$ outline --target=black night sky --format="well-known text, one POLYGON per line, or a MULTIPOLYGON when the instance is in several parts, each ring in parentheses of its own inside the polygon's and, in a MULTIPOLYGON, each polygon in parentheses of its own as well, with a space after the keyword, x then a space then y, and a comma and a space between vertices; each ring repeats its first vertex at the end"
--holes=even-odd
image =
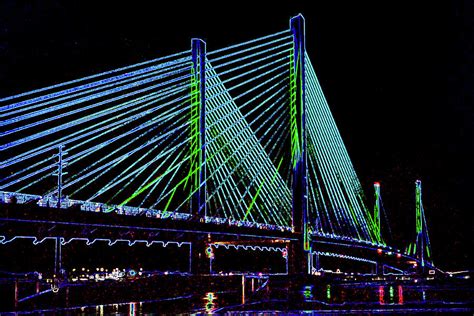
POLYGON ((474 158, 474 4, 468 1, 446 1, 443 6, 428 2, 414 5, 412 1, 383 3, 360 1, 294 1, 286 5, 271 1, 200 2, 184 3, 180 1, 129 2, 125 4, 97 1, 27 1, 5 0, 0 3, 0 97, 6 96, 188 49, 192 36, 205 39, 209 50, 276 32, 288 28, 288 18, 301 12, 305 16, 307 49, 350 155, 371 204, 373 181, 381 181, 384 205, 389 217, 395 245, 401 247, 415 236, 414 181, 420 178, 423 182, 424 203, 436 265, 443 269, 472 268, 473 231, 472 200, 474 186, 471 177, 474 158))

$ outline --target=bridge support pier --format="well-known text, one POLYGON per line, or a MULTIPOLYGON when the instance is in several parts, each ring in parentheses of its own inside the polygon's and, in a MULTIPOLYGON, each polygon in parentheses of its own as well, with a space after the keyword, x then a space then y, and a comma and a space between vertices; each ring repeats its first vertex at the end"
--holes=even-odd
POLYGON ((310 259, 310 253, 304 250, 302 246, 303 242, 302 238, 297 240, 294 240, 289 243, 288 260, 288 272, 290 275, 301 274, 308 274, 311 268, 310 259))
POLYGON ((319 271, 321 267, 320 264, 320 260, 319 255, 316 251, 313 255, 313 259, 312 263, 313 263, 312 267, 316 269, 318 271, 319 271))
POLYGON ((193 241, 191 245, 191 273, 195 275, 208 274, 211 272, 211 261, 206 252, 207 247, 208 249, 208 244, 205 239, 201 239, 200 237, 197 237, 197 240, 193 241))
POLYGON ((62 245, 61 243, 62 237, 56 237, 55 240, 55 250, 54 269, 54 273, 58 278, 58 273, 59 275, 62 271, 62 245))
POLYGON ((384 265, 382 263, 378 262, 375 265, 375 274, 378 276, 383 276, 384 274, 384 265))

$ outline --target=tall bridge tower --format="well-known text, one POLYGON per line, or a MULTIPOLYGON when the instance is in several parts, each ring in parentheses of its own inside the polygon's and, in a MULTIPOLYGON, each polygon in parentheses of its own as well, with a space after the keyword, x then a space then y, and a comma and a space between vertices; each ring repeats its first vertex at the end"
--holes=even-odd
POLYGON ((292 221, 292 227, 294 231, 301 234, 301 238, 298 245, 294 245, 291 255, 293 263, 289 266, 294 268, 294 273, 304 273, 309 271, 311 265, 308 262, 311 253, 308 217, 307 174, 306 128, 305 75, 305 21, 303 16, 300 14, 290 19, 290 30, 293 37, 293 49, 290 53, 290 121, 291 145, 291 153, 293 173, 293 182, 292 221))

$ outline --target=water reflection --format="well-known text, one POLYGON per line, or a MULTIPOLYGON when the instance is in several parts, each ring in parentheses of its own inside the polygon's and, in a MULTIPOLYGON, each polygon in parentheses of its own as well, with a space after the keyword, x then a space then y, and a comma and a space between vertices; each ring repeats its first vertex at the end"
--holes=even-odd
POLYGON ((312 292, 313 286, 311 285, 307 286, 304 286, 303 291, 304 300, 307 301, 313 299, 313 295, 312 292))
MULTIPOLYGON (((403 286, 399 284, 385 285, 365 285, 360 284, 353 287, 346 285, 342 286, 335 284, 316 285, 310 284, 308 285, 304 285, 299 292, 303 302, 310 303, 326 302, 327 306, 339 306, 348 302, 353 302, 358 304, 362 304, 375 301, 380 305, 404 305, 405 302, 403 286)), ((419 290, 415 292, 408 292, 415 294, 422 295, 422 291, 419 290)))
POLYGON ((217 309, 216 305, 214 301, 218 298, 217 297, 214 292, 208 292, 203 299, 204 301, 204 308, 206 313, 211 314, 217 309))
POLYGON ((384 286, 379 286, 378 293, 379 299, 379 303, 380 305, 384 305, 385 304, 384 297, 384 286))
POLYGON ((387 287, 389 288, 388 289, 389 298, 388 303, 385 299, 385 295, 387 286, 384 286, 380 285, 377 290, 378 296, 378 300, 380 305, 387 305, 385 304, 394 305, 394 304, 403 305, 404 303, 404 295, 403 288, 402 284, 397 286, 397 291, 395 291, 395 287, 391 285, 387 287))
POLYGON ((393 286, 390 286, 389 288, 389 292, 390 302, 391 304, 394 303, 394 290, 393 286))
POLYGON ((129 304, 129 316, 135 316, 137 312, 136 311, 136 304, 137 303, 133 302, 129 304))
POLYGON ((104 305, 99 305, 97 306, 96 307, 96 315, 98 315, 103 316, 104 314, 104 305))
POLYGON ((383 312, 416 308, 422 311, 427 308, 436 307, 440 301, 452 303, 447 307, 452 306, 459 307, 461 303, 472 302, 472 291, 470 287, 458 288, 429 284, 400 283, 392 282, 387 284, 359 282, 355 283, 318 282, 302 284, 294 291, 295 287, 289 288, 287 284, 270 283, 263 287, 259 284, 263 279, 255 279, 252 292, 252 286, 250 282, 246 282, 246 304, 241 304, 241 295, 240 282, 238 278, 234 288, 222 289, 216 286, 211 286, 191 294, 177 297, 168 297, 140 302, 85 306, 75 308, 74 313, 102 315, 118 314, 135 316, 147 312, 167 312, 171 314, 191 312, 197 312, 201 314, 210 314, 234 311, 257 311, 261 309, 270 310, 301 310, 328 311, 345 310, 349 308, 368 310, 373 309, 383 312), (264 288, 268 290, 259 291, 264 288))

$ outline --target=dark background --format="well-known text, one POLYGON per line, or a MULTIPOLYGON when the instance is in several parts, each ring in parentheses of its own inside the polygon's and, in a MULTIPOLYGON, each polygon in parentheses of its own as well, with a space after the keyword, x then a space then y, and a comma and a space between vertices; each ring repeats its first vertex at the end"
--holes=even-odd
POLYGON ((471 178, 474 147, 473 127, 474 69, 473 57, 474 5, 469 1, 448 1, 442 6, 428 2, 424 4, 394 1, 385 3, 354 1, 291 1, 286 4, 273 1, 200 2, 160 1, 119 3, 96 1, 29 1, 5 0, 0 2, 0 97, 6 96, 188 49, 192 36, 205 39, 210 50, 287 29, 289 17, 301 12, 306 18, 307 49, 357 172, 372 204, 372 181, 381 181, 383 199, 393 233, 394 243, 401 248, 415 237, 414 180, 423 180, 424 203, 436 264, 443 269, 472 268, 473 231, 472 198, 474 193, 471 178))

